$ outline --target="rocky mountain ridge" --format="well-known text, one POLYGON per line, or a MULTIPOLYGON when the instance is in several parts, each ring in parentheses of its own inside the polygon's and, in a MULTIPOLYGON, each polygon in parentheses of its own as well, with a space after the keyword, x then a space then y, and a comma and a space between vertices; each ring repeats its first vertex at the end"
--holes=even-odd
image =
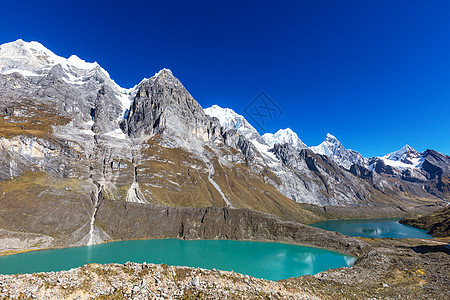
MULTIPOLYGON (((312 151, 303 144, 296 134, 289 130, 280 131, 279 134, 262 136, 243 118, 230 110, 222 114, 220 108, 203 109, 170 70, 164 69, 130 89, 120 88, 98 64, 85 62, 77 58, 61 58, 36 42, 28 43, 19 40, 0 46, 0 198, 2 204, 0 228, 5 236, 18 232, 36 235, 52 244, 76 245, 91 244, 118 238, 107 224, 98 220, 108 210, 110 220, 144 224, 148 216, 119 214, 121 205, 127 211, 134 205, 166 207, 168 214, 178 207, 186 208, 225 207, 229 209, 246 209, 272 215, 285 220, 295 220, 307 223, 327 218, 327 207, 373 209, 404 215, 427 210, 449 199, 447 157, 431 150, 421 165, 425 178, 414 181, 372 170, 363 164, 348 164, 355 158, 362 160, 357 154, 347 155, 346 149, 338 143, 333 157, 312 151), (111 212, 107 207, 113 203, 120 205, 111 212)), ((329 142, 335 142, 330 135, 329 142)))

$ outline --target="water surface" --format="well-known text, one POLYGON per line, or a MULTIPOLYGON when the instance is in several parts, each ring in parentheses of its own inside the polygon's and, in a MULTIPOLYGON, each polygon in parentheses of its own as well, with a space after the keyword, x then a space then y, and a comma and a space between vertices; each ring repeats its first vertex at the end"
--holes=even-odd
POLYGON ((335 252, 322 249, 279 243, 220 240, 200 240, 190 241, 174 239, 162 239, 160 240, 140 240, 115 242, 92 246, 46 250, 30 252, 0 257, 0 274, 11 274, 66 270, 89 263, 124 263, 128 261, 140 263, 145 262, 150 263, 187 266, 232 271, 270 280, 278 280, 308 274, 313 274, 333 268, 352 266, 356 258, 335 252))
POLYGON ((433 237, 425 232, 428 231, 409 226, 398 223, 399 218, 387 218, 383 219, 372 219, 350 220, 340 220, 324 221, 313 224, 311 226, 331 231, 336 231, 343 234, 354 237, 356 236, 360 237, 381 238, 415 238, 430 239, 433 237))

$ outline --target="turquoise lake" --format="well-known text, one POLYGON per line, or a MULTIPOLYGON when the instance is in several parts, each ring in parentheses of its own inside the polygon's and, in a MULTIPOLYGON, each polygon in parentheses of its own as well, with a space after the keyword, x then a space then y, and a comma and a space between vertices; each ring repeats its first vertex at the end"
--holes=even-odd
POLYGON ((157 239, 153 240, 138 240, 114 242, 92 246, 36 251, 0 257, 0 274, 11 274, 66 270, 81 266, 87 263, 124 263, 128 261, 140 263, 144 262, 158 264, 163 263, 175 266, 185 266, 232 271, 270 280, 277 280, 309 274, 313 274, 333 268, 352 266, 356 258, 335 252, 322 249, 279 243, 256 242, 224 240, 196 240, 192 241, 173 239, 157 239))
POLYGON ((385 219, 349 220, 342 220, 324 221, 313 224, 310 226, 332 231, 336 231, 343 234, 354 237, 356 236, 360 237, 381 238, 415 238, 430 239, 433 237, 428 234, 426 230, 422 230, 414 227, 398 223, 399 219, 389 218, 385 219))

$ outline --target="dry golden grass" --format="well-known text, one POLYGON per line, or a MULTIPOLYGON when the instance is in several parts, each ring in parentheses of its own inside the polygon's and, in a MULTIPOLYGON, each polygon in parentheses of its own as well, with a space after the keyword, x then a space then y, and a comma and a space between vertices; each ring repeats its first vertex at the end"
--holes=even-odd
POLYGON ((207 177, 207 173, 202 173, 193 166, 198 166, 198 168, 205 169, 206 165, 202 162, 192 157, 189 153, 178 148, 165 148, 160 146, 151 139, 144 151, 146 156, 151 158, 145 161, 138 166, 138 181, 141 189, 145 195, 149 195, 153 202, 169 206, 194 207, 223 206, 224 203, 220 195, 209 182, 207 177))
MULTIPOLYGON (((226 203, 220 194, 208 179, 209 169, 203 162, 194 158, 190 153, 178 148, 163 148, 154 140, 149 140, 148 147, 144 150, 146 156, 151 158, 138 166, 138 182, 144 196, 148 195, 152 202, 175 207, 204 207, 213 206, 224 207, 226 203)), ((211 160, 214 167, 214 173, 211 177, 218 185, 232 205, 237 208, 246 208, 275 215, 283 219, 300 221, 310 223, 324 219, 320 213, 310 211, 279 193, 276 188, 264 181, 264 176, 268 177, 275 181, 279 180, 276 175, 265 168, 260 175, 255 173, 243 164, 233 164, 228 167, 220 164, 216 158, 211 160)))
POLYGON ((40 137, 47 136, 53 133, 52 126, 57 126, 64 125, 70 122, 71 118, 58 114, 55 109, 48 105, 41 104, 37 105, 31 100, 23 100, 19 103, 11 103, 7 110, 14 110, 15 114, 1 118, 0 119, 0 136, 7 138, 20 135, 30 135, 40 137))

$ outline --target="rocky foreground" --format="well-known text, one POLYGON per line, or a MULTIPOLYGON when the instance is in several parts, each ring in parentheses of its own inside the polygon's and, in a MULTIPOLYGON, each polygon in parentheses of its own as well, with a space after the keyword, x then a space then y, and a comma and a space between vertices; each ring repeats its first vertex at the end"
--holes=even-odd
POLYGON ((311 294, 307 293, 289 283, 276 282, 259 279, 232 272, 183 267, 176 267, 164 265, 127 263, 123 265, 117 264, 110 264, 106 265, 92 264, 68 271, 20 275, 16 276, 0 276, 0 298, 18 299, 22 298, 57 299, 205 299, 321 299, 311 294))
POLYGON ((275 282, 224 271, 162 265, 127 263, 123 265, 117 264, 102 265, 92 264, 67 271, 17 275, 0 275, 0 299, 19 299, 23 298, 52 299, 415 299, 450 299, 450 250, 447 244, 439 241, 408 239, 404 240, 388 239, 365 239, 363 241, 369 245, 360 256, 353 267, 334 269, 311 276, 303 276, 275 282))

